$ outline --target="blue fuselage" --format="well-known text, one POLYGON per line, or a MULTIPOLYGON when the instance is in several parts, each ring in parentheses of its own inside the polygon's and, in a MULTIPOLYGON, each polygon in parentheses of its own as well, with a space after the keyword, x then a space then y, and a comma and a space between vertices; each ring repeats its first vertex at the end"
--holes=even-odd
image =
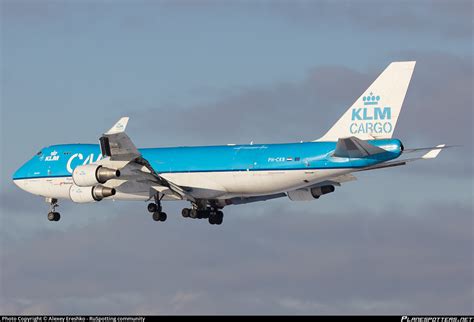
MULTIPOLYGON (((401 155, 402 147, 401 142, 395 139, 367 141, 367 142, 388 151, 363 158, 347 158, 333 157, 332 154, 336 146, 336 142, 313 142, 277 144, 233 145, 193 147, 153 148, 138 149, 142 155, 151 165, 157 173, 182 173, 201 172, 258 171, 322 169, 355 169, 369 166, 396 158, 401 155)), ((93 163, 102 158, 99 145, 91 144, 67 144, 65 145, 55 145, 44 148, 14 173, 13 180, 37 178, 60 177, 69 177, 76 166, 93 163)))

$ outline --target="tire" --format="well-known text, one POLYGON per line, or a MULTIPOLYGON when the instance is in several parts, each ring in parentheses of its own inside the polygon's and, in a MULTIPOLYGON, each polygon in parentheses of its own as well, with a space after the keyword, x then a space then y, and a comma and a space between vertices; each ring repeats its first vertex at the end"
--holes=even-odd
POLYGON ((156 221, 160 221, 161 216, 159 212, 154 212, 152 216, 153 220, 156 221))
POLYGON ((188 208, 183 208, 182 211, 182 215, 184 218, 188 218, 190 215, 190 209, 188 208))
POLYGON ((209 214, 207 210, 198 210, 198 214, 197 218, 199 219, 208 218, 209 216, 209 214))
POLYGON ((158 206, 154 203, 149 203, 147 207, 148 211, 151 213, 157 212, 158 208, 158 206))
POLYGON ((196 209, 192 209, 190 212, 190 217, 194 219, 198 217, 198 213, 196 209))
POLYGON ((54 221, 59 221, 61 217, 60 214, 61 213, 56 212, 52 213, 54 214, 54 221))
POLYGON ((55 213, 53 212, 49 212, 47 216, 48 220, 50 221, 54 221, 56 216, 55 217, 55 213))
POLYGON ((159 220, 163 222, 166 221, 167 217, 167 214, 163 212, 162 211, 159 215, 159 220))
POLYGON ((210 216, 208 220, 211 225, 215 225, 215 216, 210 216))
POLYGON ((218 211, 218 213, 216 217, 215 218, 215 224, 220 225, 222 224, 223 220, 223 213, 222 211, 218 211))

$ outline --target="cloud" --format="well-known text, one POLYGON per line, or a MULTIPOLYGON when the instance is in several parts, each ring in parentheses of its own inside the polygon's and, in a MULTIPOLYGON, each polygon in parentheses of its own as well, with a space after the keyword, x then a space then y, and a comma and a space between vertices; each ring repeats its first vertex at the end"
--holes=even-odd
POLYGON ((311 1, 283 2, 260 6, 260 9, 275 13, 297 25, 301 25, 310 28, 322 28, 336 25, 343 28, 357 29, 371 33, 378 33, 383 32, 386 37, 388 33, 402 34, 407 33, 439 37, 450 40, 467 39, 472 38, 472 15, 473 5, 471 1, 458 0, 449 2, 443 1, 421 1, 409 6, 400 5, 400 1, 386 1, 382 7, 378 1, 370 0, 355 2, 311 1))
MULTIPOLYGON (((306 77, 298 82, 280 82, 268 87, 254 88, 241 88, 233 93, 218 96, 214 103, 183 107, 169 106, 156 106, 140 111, 130 111, 133 120, 140 123, 140 127, 145 135, 156 131, 156 126, 167 140, 159 140, 166 144, 186 142, 193 144, 226 143, 239 143, 254 140, 258 142, 312 140, 322 135, 342 114, 382 71, 386 65, 379 69, 364 73, 342 66, 320 66, 309 70, 306 77), (149 117, 155 114, 159 119, 149 117), (178 133, 180 142, 176 139, 178 133)), ((446 140, 453 143, 470 143, 472 136, 472 103, 473 67, 470 57, 463 58, 448 54, 428 52, 407 52, 396 55, 392 54, 392 60, 414 59, 418 61, 398 125, 397 134, 406 139, 421 138, 438 143, 434 140, 446 140)))
MULTIPOLYGON (((214 102, 189 106, 157 106, 137 111, 130 111, 134 128, 139 128, 137 140, 146 146, 167 145, 202 145, 236 143, 293 142, 314 140, 323 135, 329 128, 382 71, 385 66, 365 72, 359 72, 350 68, 332 65, 315 67, 309 70, 305 78, 296 82, 280 82, 266 87, 237 89, 231 93, 218 94, 214 102), (161 134, 157 139, 156 135, 157 131, 161 134), (153 114, 157 118, 149 118, 153 114)), ((407 148, 434 146, 443 143, 450 145, 462 145, 462 147, 445 151, 442 159, 448 160, 436 168, 436 174, 442 173, 446 175, 464 177, 473 173, 473 163, 463 161, 472 157, 473 119, 473 67, 471 57, 461 57, 441 52, 421 51, 391 53, 386 61, 407 60, 418 60, 415 71, 394 136, 401 139, 407 148)), ((433 170, 416 168, 411 172, 426 175, 433 170)))
POLYGON ((176 143, 176 137, 171 134, 179 134, 179 139, 190 144, 229 143, 245 143, 254 140, 259 142, 270 141, 294 141, 315 139, 325 131, 344 111, 369 84, 371 76, 362 74, 342 66, 324 66, 314 68, 310 71, 305 79, 298 83, 282 82, 266 88, 242 88, 231 94, 225 94, 217 98, 214 103, 183 107, 172 107, 162 106, 152 107, 143 111, 130 111, 131 117, 139 123, 145 134, 149 134, 156 131, 157 120, 148 116, 152 115, 161 116, 159 121, 160 132, 166 137, 165 144, 176 143), (216 132, 221 134, 216 138, 216 132))
POLYGON ((401 55, 415 59, 417 63, 411 86, 407 95, 405 106, 399 120, 400 127, 398 132, 407 138, 412 133, 433 140, 444 140, 452 144, 459 144, 472 145, 473 112, 472 107, 474 103, 472 93, 474 75, 472 57, 458 57, 440 52, 408 52, 401 55))
POLYGON ((131 216, 128 210, 122 210, 112 219, 73 230, 34 237, 14 247, 5 247, 1 256, 2 312, 16 314, 23 312, 57 314, 75 313, 104 314, 115 312, 119 314, 268 313, 389 313, 393 314, 430 312, 437 313, 472 313, 473 268, 472 247, 472 210, 455 205, 430 205, 403 213, 388 210, 383 213, 372 213, 362 208, 346 213, 299 211, 295 204, 286 201, 266 204, 264 216, 239 216, 242 208, 228 208, 224 226, 214 227, 202 221, 171 217, 166 224, 152 223, 150 218, 131 216))

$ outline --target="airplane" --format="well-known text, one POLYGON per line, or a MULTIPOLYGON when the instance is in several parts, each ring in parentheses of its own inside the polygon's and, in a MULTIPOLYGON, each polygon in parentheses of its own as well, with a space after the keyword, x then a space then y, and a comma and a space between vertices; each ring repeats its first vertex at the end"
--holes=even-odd
POLYGON ((392 137, 415 66, 415 61, 392 62, 329 130, 325 135, 315 141, 280 144, 260 144, 147 148, 137 148, 125 131, 129 118, 123 117, 99 138, 99 144, 64 144, 45 147, 13 173, 13 181, 20 188, 32 194, 44 197, 50 208, 47 218, 51 221, 60 221, 60 215, 56 210, 59 199, 69 199, 76 203, 89 203, 104 200, 132 200, 149 202, 147 209, 154 221, 166 221, 167 215, 162 208, 162 201, 184 200, 190 202, 191 207, 182 209, 182 217, 205 219, 212 225, 220 225, 223 221, 223 208, 229 205, 238 205, 285 197, 293 201, 315 200, 326 194, 334 192, 336 187, 356 179, 354 174, 358 172, 404 165, 411 161, 433 159, 447 146, 443 144, 427 148, 405 149, 401 141, 392 137), (403 155, 424 150, 422 157, 398 159, 403 155))

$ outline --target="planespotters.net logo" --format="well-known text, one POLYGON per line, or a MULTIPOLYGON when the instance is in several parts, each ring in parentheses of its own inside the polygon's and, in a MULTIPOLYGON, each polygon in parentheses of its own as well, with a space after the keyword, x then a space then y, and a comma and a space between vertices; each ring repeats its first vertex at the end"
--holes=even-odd
POLYGON ((393 126, 391 122, 392 118, 392 111, 390 106, 381 107, 381 97, 372 93, 363 97, 363 107, 354 107, 351 112, 351 118, 350 131, 352 134, 365 133, 376 133, 378 134, 391 133, 393 129, 393 126))
POLYGON ((474 322, 474 317, 470 316, 464 316, 466 317, 460 316, 411 316, 413 317, 407 316, 402 316, 401 321, 402 322, 474 322))

